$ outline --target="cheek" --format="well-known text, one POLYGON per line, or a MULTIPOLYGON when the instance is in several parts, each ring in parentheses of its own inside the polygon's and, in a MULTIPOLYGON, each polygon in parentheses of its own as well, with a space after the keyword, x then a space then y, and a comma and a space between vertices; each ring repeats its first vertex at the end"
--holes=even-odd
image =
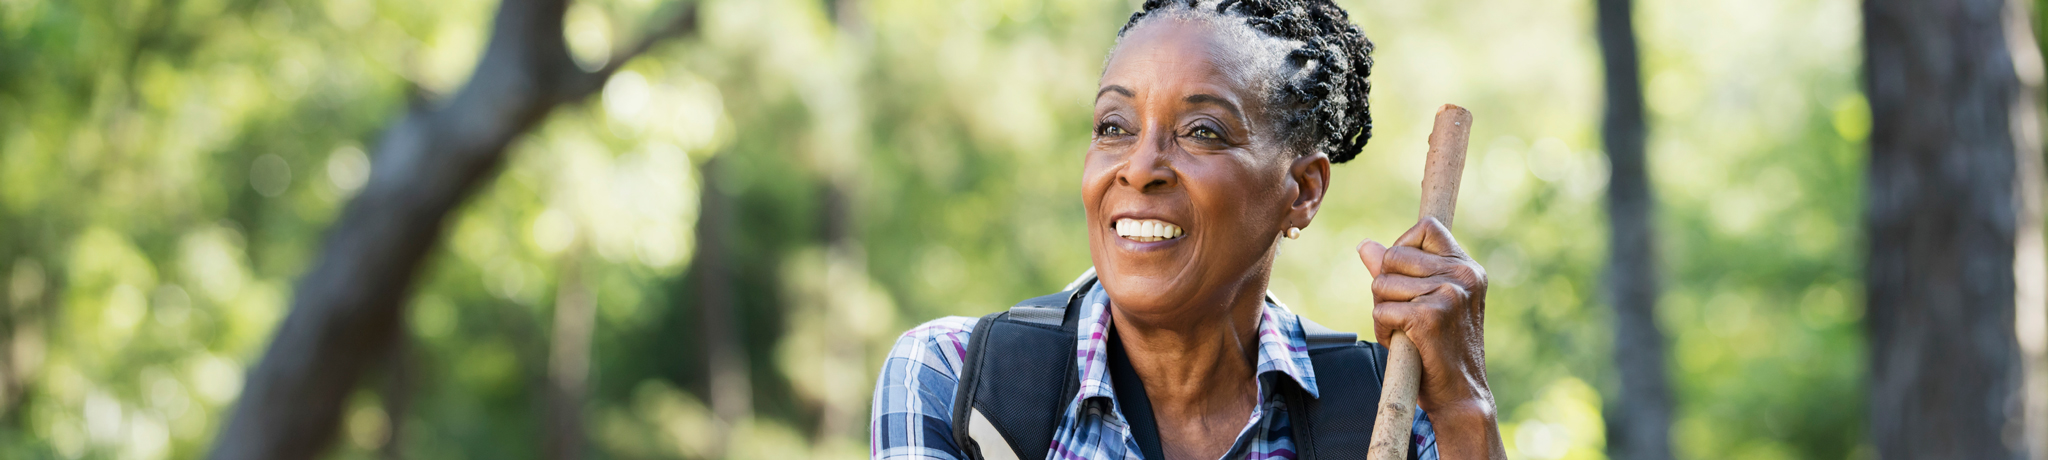
POLYGON ((1196 210, 1226 232, 1241 236, 1252 235, 1263 232, 1275 218, 1275 211, 1284 211, 1273 206, 1280 182, 1253 165, 1234 164, 1189 175, 1186 185, 1196 210))
POLYGON ((1114 164, 1107 160, 1108 156, 1091 148, 1089 153, 1084 160, 1081 182, 1081 189, 1084 209, 1089 221, 1094 222, 1098 216, 1102 202, 1113 183, 1114 177, 1114 164))

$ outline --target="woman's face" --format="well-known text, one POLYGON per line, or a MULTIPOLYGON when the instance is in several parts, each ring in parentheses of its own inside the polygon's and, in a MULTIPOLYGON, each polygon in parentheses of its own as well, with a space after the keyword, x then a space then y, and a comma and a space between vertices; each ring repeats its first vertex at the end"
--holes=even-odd
POLYGON ((1210 312, 1245 296, 1262 294, 1278 235, 1289 227, 1307 227, 1327 186, 1329 160, 1321 154, 1302 156, 1288 150, 1264 117, 1264 79, 1280 58, 1259 52, 1272 43, 1247 43, 1247 30, 1221 30, 1241 26, 1169 17, 1151 19, 1128 31, 1106 66, 1095 102, 1095 130, 1085 166, 1083 185, 1094 265, 1117 308, 1155 318, 1182 312, 1210 312))

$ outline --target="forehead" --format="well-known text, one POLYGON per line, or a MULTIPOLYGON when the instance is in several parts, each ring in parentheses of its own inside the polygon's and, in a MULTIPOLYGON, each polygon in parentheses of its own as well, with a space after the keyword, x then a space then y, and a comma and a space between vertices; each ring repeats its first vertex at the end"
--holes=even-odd
POLYGON ((1172 91, 1177 88, 1218 87, 1249 97, 1249 92, 1264 86, 1283 52, 1275 53, 1269 49, 1285 44, 1260 35, 1234 18, 1219 18, 1185 14, 1177 14, 1147 19, 1128 31, 1116 46, 1107 62, 1100 82, 1102 86, 1117 85, 1145 91, 1139 87, 1172 91))

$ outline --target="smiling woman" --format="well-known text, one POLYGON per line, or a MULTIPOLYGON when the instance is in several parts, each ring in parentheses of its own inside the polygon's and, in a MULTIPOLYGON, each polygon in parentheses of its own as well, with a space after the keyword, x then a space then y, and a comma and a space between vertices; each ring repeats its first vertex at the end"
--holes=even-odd
MULTIPOLYGON (((1217 1, 1148 1, 1123 29, 1101 76, 1081 190, 1094 268, 1063 291, 979 319, 955 317, 931 321, 901 336, 882 369, 871 418, 872 458, 1202 459, 1362 457, 1377 402, 1386 349, 1299 318, 1266 292, 1279 244, 1311 224, 1328 191, 1331 164, 1355 157, 1371 135, 1367 98, 1372 45, 1341 9, 1325 0, 1217 1)), ((1484 369, 1483 338, 1484 274, 1436 221, 1425 219, 1388 248, 1368 240, 1358 251, 1374 278, 1375 321, 1382 343, 1395 328, 1411 336, 1423 358, 1423 385, 1411 451, 1418 458, 1504 458, 1484 369)))

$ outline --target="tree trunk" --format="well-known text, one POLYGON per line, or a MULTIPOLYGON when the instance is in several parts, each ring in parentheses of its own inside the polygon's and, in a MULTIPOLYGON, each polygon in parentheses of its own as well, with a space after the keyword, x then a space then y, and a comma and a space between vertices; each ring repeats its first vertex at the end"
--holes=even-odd
POLYGON ((732 291, 732 265, 727 250, 734 243, 730 233, 734 224, 731 199, 721 188, 725 159, 713 158, 703 166, 696 251, 691 270, 694 274, 697 299, 701 314, 700 331, 707 352, 706 369, 709 405, 718 422, 714 424, 713 445, 708 449, 707 458, 721 458, 725 455, 732 430, 751 419, 753 407, 748 352, 742 340, 735 295, 732 291))
POLYGON ((575 460, 581 458, 585 437, 583 418, 591 364, 590 359, 595 322, 595 297, 584 277, 581 266, 582 252, 578 246, 565 254, 560 261, 549 361, 547 424, 545 458, 552 460, 575 460))
MULTIPOLYGON (((854 217, 856 209, 854 194, 861 180, 848 172, 860 169, 850 164, 859 161, 862 150, 839 148, 827 152, 813 151, 814 165, 822 177, 823 239, 827 246, 824 278, 827 286, 866 286, 870 281, 860 231, 854 217)), ((857 395, 827 391, 821 398, 821 412, 815 436, 822 438, 858 437, 865 434, 868 399, 857 395)), ((866 344, 857 333, 831 334, 825 338, 828 364, 817 370, 818 377, 830 381, 856 381, 868 379, 865 368, 851 374, 848 367, 830 363, 862 363, 868 352, 866 344)), ((831 0, 829 9, 842 39, 857 39, 868 32, 864 14, 866 0, 831 0)), ((840 321, 850 321, 862 314, 859 303, 867 300, 850 295, 825 295, 820 298, 825 315, 840 321)))
POLYGON ((2033 0, 2008 0, 2004 17, 2007 40, 2022 94, 2014 100, 2012 119, 2016 164, 2017 233, 2015 243, 2015 329, 2024 359, 2024 381, 2023 437, 2032 460, 2048 460, 2048 244, 2044 244, 2042 196, 2044 184, 2042 122, 2043 57, 2035 33, 2033 0))
POLYGON ((2020 352, 2015 334, 2016 162, 2012 110, 2022 98, 2002 19, 2006 0, 1865 0, 1865 82, 1872 115, 1866 220, 1869 250, 1866 272, 1867 323, 1871 357, 1870 439, 1882 459, 1943 458, 2022 459, 2020 352))
POLYGON ((411 112, 384 133, 369 182, 347 205, 328 232, 320 256, 295 289, 292 307, 260 362, 249 372, 244 392, 215 444, 212 459, 301 459, 317 457, 332 442, 345 400, 366 369, 388 353, 399 330, 402 308, 424 259, 439 240, 445 217, 494 174, 507 146, 561 104, 578 101, 599 90, 618 65, 647 50, 658 41, 694 28, 693 10, 688 10, 632 48, 616 53, 611 65, 592 73, 579 69, 570 57, 562 32, 567 0, 505 0, 495 15, 492 35, 470 81, 444 105, 411 112))
POLYGON ((405 427, 405 414, 409 412, 414 388, 413 378, 415 363, 413 355, 417 340, 406 333, 402 324, 400 332, 396 334, 387 366, 387 378, 381 395, 385 420, 385 435, 378 449, 380 458, 387 460, 399 460, 403 458, 403 435, 405 427))
POLYGON ((1611 240, 1606 278, 1608 297, 1614 308, 1614 357, 1621 387, 1617 407, 1609 411, 1609 451, 1612 458, 1628 460, 1668 460, 1672 457, 1669 436, 1671 401, 1665 358, 1665 340, 1656 320, 1655 306, 1660 289, 1651 222, 1654 200, 1646 165, 1646 126, 1631 0, 1597 0, 1597 33, 1605 67, 1606 107, 1602 137, 1612 170, 1606 196, 1611 240))

